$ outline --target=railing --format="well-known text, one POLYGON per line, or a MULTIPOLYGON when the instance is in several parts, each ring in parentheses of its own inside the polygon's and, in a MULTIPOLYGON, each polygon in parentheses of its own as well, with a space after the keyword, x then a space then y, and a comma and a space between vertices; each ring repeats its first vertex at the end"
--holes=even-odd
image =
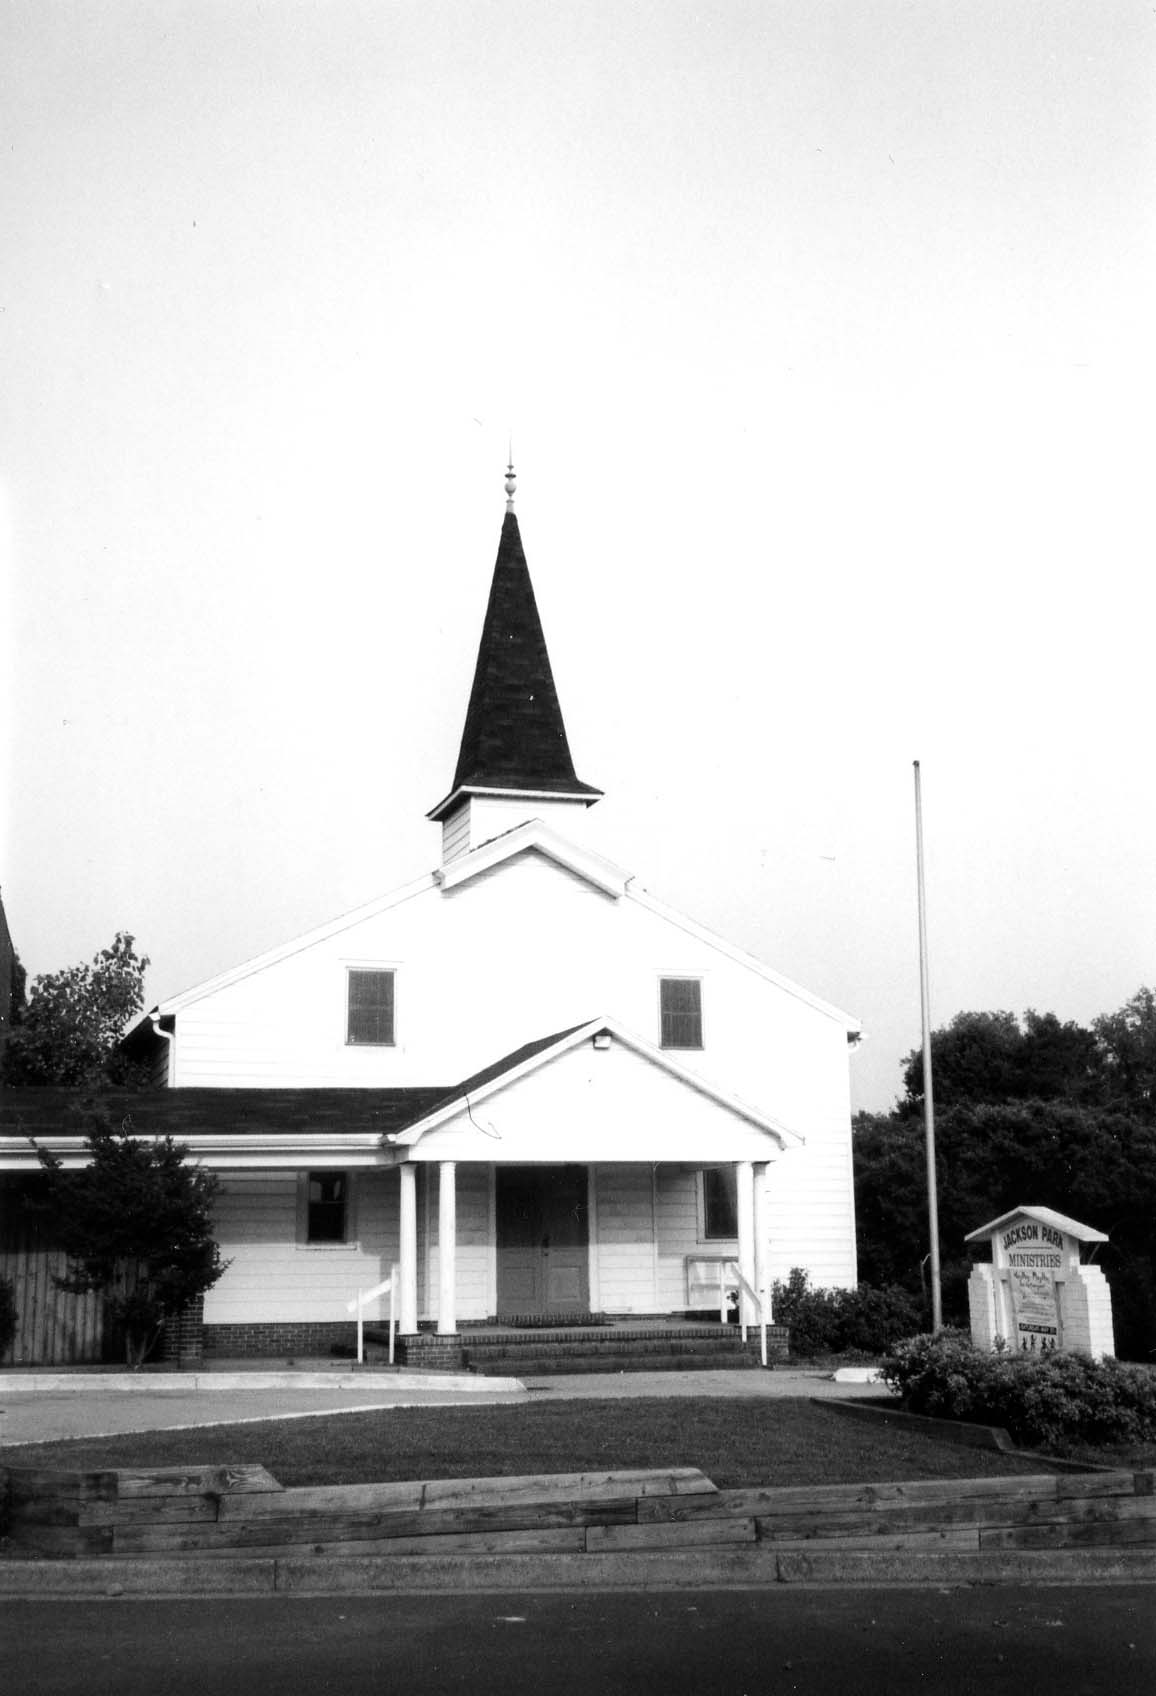
POLYGON ((728 1323, 728 1298, 732 1290, 738 1292, 742 1341, 746 1343, 748 1327, 744 1316, 741 1297, 745 1294, 754 1306, 760 1330, 761 1346, 761 1365, 767 1366, 766 1327, 772 1320, 771 1303, 769 1291, 757 1292, 745 1278, 737 1260, 723 1256, 690 1256, 688 1260, 688 1283, 704 1288, 717 1284, 720 1323, 728 1323), (712 1276, 703 1276, 702 1272, 709 1272, 712 1276))
POLYGON ((394 1365, 396 1327, 395 1294, 401 1268, 394 1264, 389 1278, 370 1289, 358 1292, 354 1299, 347 1304, 347 1311, 357 1315, 357 1364, 364 1364, 364 1308, 388 1293, 389 1297, 389 1351, 388 1356, 390 1365, 394 1365))
POLYGON ((768 1291, 758 1293, 745 1278, 737 1262, 726 1263, 740 1294, 739 1310, 742 1341, 747 1341, 747 1327, 741 1298, 744 1293, 753 1304, 757 1315, 760 1332, 761 1365, 766 1368, 768 1363, 766 1330, 770 1315, 770 1300, 768 1291))

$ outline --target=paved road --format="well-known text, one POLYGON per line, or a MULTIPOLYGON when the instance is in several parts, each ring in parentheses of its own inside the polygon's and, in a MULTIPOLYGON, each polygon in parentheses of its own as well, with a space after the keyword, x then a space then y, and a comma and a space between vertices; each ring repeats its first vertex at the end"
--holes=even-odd
POLYGON ((1055 1696, 1130 1696, 1156 1688, 1156 1611, 1150 1586, 921 1591, 900 1589, 423 1597, 270 1598, 257 1601, 7 1603, 0 1626, 0 1687, 10 1696, 222 1696, 243 1690, 246 1696, 435 1696, 549 1689, 552 1696, 744 1696, 771 1692, 802 1696, 1055 1696))
POLYGON ((791 1397, 879 1395, 880 1385, 834 1384, 829 1375, 790 1370, 766 1371, 748 1370, 598 1374, 526 1379, 526 1392, 490 1395, 479 1391, 413 1390, 402 1377, 384 1377, 356 1388, 297 1389, 284 1387, 266 1389, 184 1388, 152 1392, 146 1389, 116 1390, 103 1387, 100 1376, 86 1377, 82 1390, 32 1392, 7 1390, 0 1375, 0 1445, 103 1436, 153 1429, 172 1429, 288 1417, 305 1417, 371 1408, 407 1406, 520 1404, 587 1397, 631 1398, 640 1396, 729 1398, 734 1396, 791 1397))

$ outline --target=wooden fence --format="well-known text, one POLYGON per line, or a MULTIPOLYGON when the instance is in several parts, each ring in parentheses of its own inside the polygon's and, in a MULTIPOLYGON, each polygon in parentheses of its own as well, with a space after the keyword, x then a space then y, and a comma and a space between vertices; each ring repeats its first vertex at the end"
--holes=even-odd
POLYGON ((54 1277, 66 1273, 67 1261, 63 1251, 53 1245, 43 1222, 27 1207, 35 1179, 7 1177, 0 1185, 0 1276, 12 1283, 17 1315, 17 1329, 11 1349, 0 1358, 0 1365, 57 1365, 101 1362, 105 1348, 103 1300, 97 1292, 79 1295, 59 1290, 54 1277))

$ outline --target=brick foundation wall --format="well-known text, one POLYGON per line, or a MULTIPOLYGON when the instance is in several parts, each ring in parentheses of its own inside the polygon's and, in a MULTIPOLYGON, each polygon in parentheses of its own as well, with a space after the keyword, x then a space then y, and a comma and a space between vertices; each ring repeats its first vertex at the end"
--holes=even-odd
POLYGON ((161 1358, 166 1364, 178 1366, 197 1365, 203 1358, 203 1296, 186 1306, 180 1314, 166 1318, 161 1340, 161 1358))
POLYGON ((356 1352, 356 1321, 345 1322, 259 1322, 239 1324, 207 1324, 203 1326, 203 1345, 205 1354, 224 1358, 272 1356, 277 1357, 298 1356, 327 1357, 337 1348, 352 1355, 356 1352))

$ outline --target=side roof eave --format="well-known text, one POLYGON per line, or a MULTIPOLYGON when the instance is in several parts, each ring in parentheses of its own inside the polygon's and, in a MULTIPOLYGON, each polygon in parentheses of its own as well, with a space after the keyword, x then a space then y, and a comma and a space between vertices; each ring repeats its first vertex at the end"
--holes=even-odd
POLYGON ((154 1017, 175 1014, 202 999, 301 952, 424 893, 436 888, 436 878, 432 872, 422 877, 229 970, 158 1003, 139 1025, 154 1017))
POLYGON ((771 968, 755 956, 731 943, 704 925, 658 899, 631 880, 625 891, 626 897, 657 916, 674 925, 840 1025, 851 1040, 857 1040, 862 1034, 861 1020, 845 1012, 771 968))
POLYGON ((668 1053, 653 1046, 609 1017, 601 1017, 580 1025, 488 1079, 475 1090, 458 1093, 410 1125, 386 1139, 393 1148, 413 1147, 427 1134, 471 1106, 481 1102, 603 1032, 707 1098, 775 1138, 782 1150, 803 1145, 804 1137, 786 1124, 755 1108, 671 1059, 668 1053))
POLYGON ((599 853, 576 844, 539 819, 532 819, 460 856, 434 875, 444 889, 452 889, 529 849, 535 849, 610 894, 625 897, 787 993, 841 1026, 853 1041, 863 1033, 860 1020, 809 991, 692 918, 655 897, 637 882, 635 875, 599 853))

